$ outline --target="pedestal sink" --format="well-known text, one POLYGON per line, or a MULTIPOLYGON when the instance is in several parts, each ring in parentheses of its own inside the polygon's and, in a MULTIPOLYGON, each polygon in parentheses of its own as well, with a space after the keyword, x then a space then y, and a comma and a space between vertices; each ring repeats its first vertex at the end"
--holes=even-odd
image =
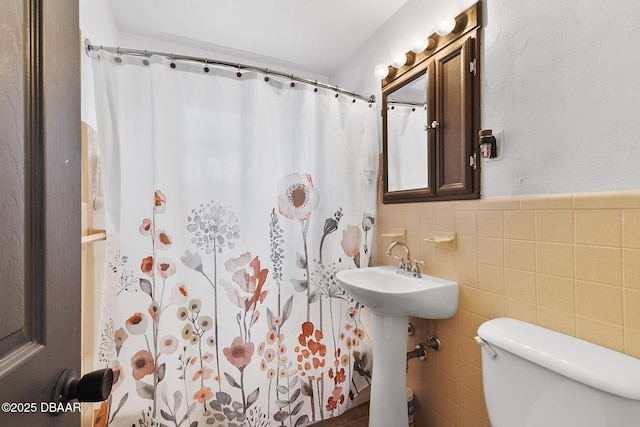
POLYGON ((381 266, 340 271, 336 277, 343 287, 352 297, 371 310, 373 327, 373 371, 370 404, 369 427, 402 427, 408 424, 406 396, 406 358, 407 336, 407 316, 435 319, 449 318, 456 313, 458 302, 458 284, 452 281, 426 275, 419 278, 402 275, 396 272, 396 267, 381 266))

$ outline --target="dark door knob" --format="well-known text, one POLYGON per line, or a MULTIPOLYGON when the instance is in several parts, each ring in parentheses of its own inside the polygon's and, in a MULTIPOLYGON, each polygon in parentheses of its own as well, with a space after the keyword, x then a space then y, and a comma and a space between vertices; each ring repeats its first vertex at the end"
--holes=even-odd
POLYGON ((78 375, 73 368, 67 368, 60 373, 54 385, 51 397, 51 402, 60 403, 64 403, 76 399, 80 402, 97 402, 106 400, 109 396, 113 383, 113 372, 111 368, 103 369, 88 373, 78 379, 78 375))

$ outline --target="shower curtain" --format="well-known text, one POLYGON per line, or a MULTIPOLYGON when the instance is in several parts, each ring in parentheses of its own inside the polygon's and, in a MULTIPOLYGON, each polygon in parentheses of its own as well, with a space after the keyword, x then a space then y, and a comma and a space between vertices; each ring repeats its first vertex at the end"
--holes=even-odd
POLYGON ((336 280, 337 271, 367 266, 375 215, 377 156, 376 109, 367 103, 323 89, 263 74, 178 61, 156 56, 145 58, 115 55, 102 51, 92 52, 107 234, 107 256, 96 364, 115 369, 114 386, 110 399, 94 411, 94 426, 295 426, 340 415, 369 383, 371 370, 370 344, 361 322, 359 304, 347 295, 336 280))

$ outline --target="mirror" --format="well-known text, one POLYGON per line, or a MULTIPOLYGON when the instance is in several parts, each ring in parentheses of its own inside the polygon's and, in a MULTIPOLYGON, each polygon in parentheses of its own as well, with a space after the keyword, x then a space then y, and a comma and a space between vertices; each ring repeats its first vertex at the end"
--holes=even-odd
POLYGON ((397 191, 428 188, 428 180, 427 95, 427 89, 428 73, 426 72, 386 96, 387 114, 387 153, 389 165, 402 165, 402 167, 391 167, 388 171, 388 191, 397 191))
POLYGON ((480 197, 480 164, 478 160, 478 131, 480 127, 480 62, 481 11, 479 1, 455 17, 455 24, 448 34, 434 33, 429 36, 422 52, 406 52, 406 64, 400 67, 388 67, 388 76, 382 80, 383 180, 383 203, 394 203, 470 199, 480 197))

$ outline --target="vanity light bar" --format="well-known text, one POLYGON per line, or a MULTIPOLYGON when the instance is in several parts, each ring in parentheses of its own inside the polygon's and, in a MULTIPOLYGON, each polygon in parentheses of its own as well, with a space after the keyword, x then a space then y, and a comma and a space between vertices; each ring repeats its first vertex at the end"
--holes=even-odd
POLYGON ((389 79, 393 79, 399 70, 406 66, 412 66, 416 60, 420 61, 419 57, 424 55, 426 51, 431 51, 437 48, 440 49, 442 39, 447 39, 450 34, 462 32, 463 33, 474 27, 478 19, 477 14, 477 3, 455 17, 441 20, 437 25, 433 34, 429 36, 416 36, 412 41, 410 50, 404 54, 399 54, 394 57, 390 65, 382 63, 375 66, 374 71, 375 77, 381 80, 389 79))

